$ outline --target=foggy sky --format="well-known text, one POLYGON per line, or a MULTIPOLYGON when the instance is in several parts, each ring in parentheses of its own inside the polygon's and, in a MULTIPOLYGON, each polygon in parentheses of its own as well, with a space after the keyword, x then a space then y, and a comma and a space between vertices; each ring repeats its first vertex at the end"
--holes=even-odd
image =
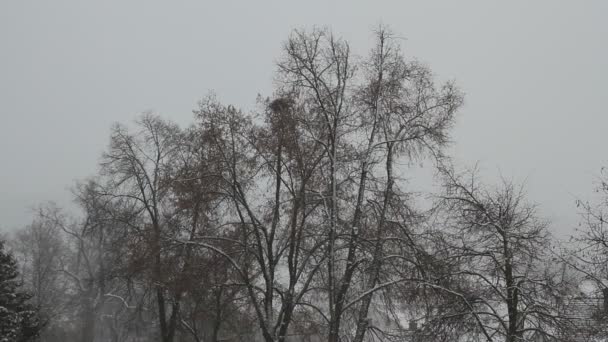
POLYGON ((65 206, 70 204, 69 188, 75 181, 94 174, 100 154, 107 145, 110 125, 116 121, 129 122, 141 111, 152 110, 183 125, 190 123, 197 100, 213 89, 221 100, 252 110, 257 94, 271 95, 275 60, 279 57, 281 44, 292 29, 325 25, 348 40, 354 53, 365 56, 372 42, 370 31, 382 22, 404 38, 404 52, 429 65, 440 80, 454 80, 467 95, 453 135, 452 155, 461 167, 479 162, 486 182, 493 182, 499 174, 526 183, 530 199, 540 204, 542 214, 552 222, 552 229, 561 234, 570 233, 578 221, 574 198, 589 199, 601 166, 608 166, 606 99, 608 72, 608 2, 604 1, 378 1, 155 1, 42 1, 4 0, 0 2, 0 231, 27 225, 30 219, 29 207, 51 199, 65 206))

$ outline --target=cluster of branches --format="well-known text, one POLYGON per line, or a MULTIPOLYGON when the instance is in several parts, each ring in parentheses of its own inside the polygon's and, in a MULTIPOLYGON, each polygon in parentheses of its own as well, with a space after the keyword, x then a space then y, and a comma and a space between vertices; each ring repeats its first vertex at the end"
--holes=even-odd
POLYGON ((201 101, 193 124, 185 129, 150 113, 140 116, 134 126, 114 125, 97 176, 79 184, 73 191, 83 214, 72 219, 55 206, 42 207, 33 223, 17 235, 12 248, 23 264, 23 280, 35 295, 35 303, 48 321, 45 340, 118 341, 144 340, 173 341, 352 341, 416 339, 420 340, 523 341, 539 338, 558 340, 569 321, 556 304, 565 279, 561 270, 546 262, 551 241, 545 224, 517 186, 508 182, 492 188, 479 183, 474 173, 455 173, 444 153, 457 112, 462 104, 462 94, 453 83, 436 84, 428 67, 405 58, 395 37, 384 27, 375 32, 374 46, 366 57, 353 56, 349 44, 326 30, 294 31, 285 43, 277 67, 274 96, 260 100, 260 109, 250 115, 209 95, 201 101), (435 165, 445 191, 426 209, 421 196, 408 192, 404 166, 426 158, 435 165))

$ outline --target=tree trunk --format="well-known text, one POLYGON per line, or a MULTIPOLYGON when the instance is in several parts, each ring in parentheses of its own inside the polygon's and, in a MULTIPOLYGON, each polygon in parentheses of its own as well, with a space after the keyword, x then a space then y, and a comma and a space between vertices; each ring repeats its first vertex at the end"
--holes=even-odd
MULTIPOLYGON (((367 288, 371 290, 378 284, 380 272, 382 265, 381 259, 382 257, 383 241, 384 229, 388 207, 392 193, 393 181, 392 167, 393 165, 393 144, 388 142, 387 151, 386 169, 387 175, 387 183, 384 195, 383 205, 379 219, 375 245, 371 268, 371 272, 367 288)), ((358 316, 357 328, 353 342, 362 342, 369 324, 368 314, 374 292, 372 292, 363 297, 358 316)))

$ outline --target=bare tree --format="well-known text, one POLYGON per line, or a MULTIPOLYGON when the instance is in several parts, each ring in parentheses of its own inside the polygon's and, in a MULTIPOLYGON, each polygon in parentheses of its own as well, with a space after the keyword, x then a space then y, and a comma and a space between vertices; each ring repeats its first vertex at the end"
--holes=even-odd
POLYGON ((591 282, 594 286, 593 293, 584 296, 599 299, 591 309, 593 311, 591 316, 587 315, 587 320, 578 324, 580 334, 601 338, 607 336, 608 332, 606 321, 608 310, 608 232, 606 225, 608 214, 608 178, 606 174, 607 170, 602 168, 600 177, 598 178, 595 190, 596 198, 590 201, 577 200, 577 207, 580 211, 581 219, 580 228, 576 235, 572 236, 570 244, 563 248, 564 252, 560 255, 562 261, 579 274, 581 279, 591 282))
POLYGON ((257 126, 234 107, 225 107, 210 98, 202 102, 198 115, 205 142, 209 144, 212 160, 220 165, 219 190, 227 200, 220 209, 224 215, 216 225, 224 228, 213 235, 199 235, 196 244, 221 255, 229 262, 245 292, 258 323, 262 337, 267 341, 284 341, 296 307, 308 291, 310 283, 321 264, 313 259, 321 246, 314 226, 309 220, 319 204, 307 203, 306 188, 313 178, 316 164, 319 160, 317 144, 300 135, 298 124, 292 118, 298 110, 286 98, 266 103, 265 119, 268 126, 257 126))
POLYGON ((570 322, 560 315, 557 304, 555 277, 544 261, 550 257, 550 238, 546 223, 538 218, 536 207, 525 201, 523 188, 506 181, 494 189, 480 184, 474 172, 461 175, 447 168, 443 170, 446 192, 442 199, 448 214, 447 222, 449 235, 445 247, 449 249, 453 258, 458 258, 459 265, 452 275, 451 284, 444 290, 452 297, 454 302, 441 317, 458 317, 457 321, 449 320, 444 321, 463 325, 465 336, 493 341, 502 338, 507 342, 531 340, 535 336, 551 339, 559 338, 558 328, 567 326, 570 322))
POLYGON ((165 342, 172 342, 178 323, 181 294, 168 287, 168 279, 172 269, 170 254, 163 244, 166 235, 171 236, 171 220, 175 213, 171 195, 171 173, 180 134, 179 128, 174 124, 167 122, 152 114, 145 114, 138 119, 136 132, 132 133, 124 126, 116 125, 112 130, 109 149, 103 156, 101 172, 105 179, 104 187, 99 194, 115 200, 129 201, 134 211, 139 214, 131 223, 132 231, 143 244, 131 247, 144 253, 138 258, 150 259, 149 268, 144 269, 153 285, 161 338, 165 342))
POLYGON ((39 309, 40 315, 43 325, 42 337, 50 339, 62 334, 58 322, 69 318, 71 314, 69 305, 70 299, 65 295, 69 286, 69 282, 61 271, 69 256, 68 246, 64 238, 60 224, 64 224, 66 219, 59 208, 52 202, 39 207, 34 210, 34 217, 31 224, 19 231, 11 242, 14 253, 20 264, 22 281, 25 286, 33 295, 32 304, 39 309))
POLYGON ((172 196, 178 210, 172 220, 172 225, 179 229, 173 234, 178 239, 172 240, 175 256, 180 262, 180 267, 173 280, 175 288, 189 297, 183 303, 179 319, 182 330, 198 341, 219 341, 227 330, 236 335, 243 332, 250 333, 252 328, 245 323, 248 319, 238 303, 243 294, 242 287, 235 284, 239 282, 239 277, 234 271, 226 258, 212 251, 198 248, 194 243, 202 237, 214 237, 213 241, 225 251, 229 241, 235 237, 235 232, 223 229, 221 222, 228 198, 222 190, 221 163, 213 153, 213 146, 206 141, 208 137, 195 125, 184 131, 173 167, 175 171, 171 186, 172 196))
MULTIPOLYGON (((368 293, 363 297, 359 310, 357 328, 354 341, 361 342, 367 329, 368 315, 374 292, 370 291, 380 285, 380 275, 386 255, 385 250, 387 246, 385 238, 394 236, 387 226, 392 222, 398 222, 406 225, 414 221, 410 211, 400 209, 407 208, 405 191, 399 189, 398 178, 394 173, 396 164, 400 161, 410 162, 412 158, 429 153, 435 157, 441 156, 441 149, 448 141, 448 134, 453 122, 454 116, 462 101, 461 95, 453 84, 449 83, 438 89, 434 86, 429 69, 417 63, 407 63, 402 54, 391 33, 382 27, 376 34, 376 46, 367 63, 367 71, 368 83, 363 90, 360 100, 371 117, 377 130, 378 140, 372 147, 380 149, 380 153, 384 154, 384 177, 380 178, 384 184, 381 195, 373 208, 375 215, 375 233, 369 270, 366 275, 368 293)), ((402 247, 415 247, 409 243, 402 247)), ((371 137, 370 144, 375 142, 371 137)))
MULTIPOLYGON (((212 97, 203 100, 197 114, 203 137, 201 144, 209 145, 208 162, 217 164, 213 174, 222 198, 229 199, 216 208, 224 214, 223 220, 213 224, 224 229, 211 231, 214 235, 199 235, 195 244, 223 256, 235 270, 246 292, 265 341, 284 341, 295 317, 317 316, 318 327, 325 327, 329 341, 338 341, 344 334, 342 320, 354 318, 355 340, 362 341, 367 330, 368 315, 375 292, 405 280, 379 276, 385 272, 386 238, 394 239, 394 222, 409 223, 416 220, 409 210, 400 210, 408 196, 397 185, 399 178, 394 176, 394 164, 429 154, 439 156, 448 139, 448 132, 462 97, 451 83, 437 89, 428 69, 417 63, 406 62, 390 34, 382 28, 377 34, 377 46, 366 61, 353 63, 348 44, 325 30, 295 31, 285 44, 277 78, 278 87, 275 99, 263 101, 264 113, 258 117, 248 117, 234 107, 221 105, 212 97)), ((389 248, 396 249, 399 243, 392 243, 389 248)))
POLYGON ((327 171, 327 191, 321 189, 317 192, 325 196, 323 204, 326 212, 328 243, 327 288, 329 326, 328 341, 340 340, 342 321, 346 310, 361 300, 356 326, 355 341, 361 341, 367 329, 369 308, 376 288, 379 284, 379 274, 383 266, 383 257, 390 207, 401 205, 405 194, 397 189, 394 165, 429 152, 438 156, 447 139, 454 115, 462 101, 461 95, 451 83, 439 89, 434 86, 430 71, 418 63, 406 62, 390 32, 381 27, 376 33, 376 45, 368 59, 356 64, 351 61, 349 45, 326 31, 316 30, 309 34, 296 31, 285 46, 285 59, 279 63, 280 80, 284 85, 284 92, 297 93, 297 100, 309 107, 310 115, 300 120, 306 123, 310 135, 319 141, 325 152, 327 171), (363 217, 373 217, 375 222, 364 227, 375 231, 367 237, 374 241, 368 249, 361 247, 367 242, 360 239, 363 217), (352 283, 362 281, 366 284, 358 290, 366 295, 353 294, 352 283), (354 74, 357 69, 362 71, 361 75, 354 74), (347 300, 351 295, 355 302, 347 300))

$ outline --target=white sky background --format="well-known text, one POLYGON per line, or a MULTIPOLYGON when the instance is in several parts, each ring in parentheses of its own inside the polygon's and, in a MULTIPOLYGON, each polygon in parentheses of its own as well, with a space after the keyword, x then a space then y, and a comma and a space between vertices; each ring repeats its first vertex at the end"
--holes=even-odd
POLYGON ((280 46, 292 29, 324 25, 350 41, 353 52, 365 55, 372 43, 370 31, 382 22, 404 38, 404 52, 428 64, 441 80, 454 79, 467 96, 453 135, 455 142, 451 153, 461 167, 480 161, 485 180, 492 183, 498 174, 527 182, 529 198, 540 204, 543 215, 552 221, 552 229, 560 234, 571 233, 578 220, 575 198, 589 199, 601 166, 608 166, 606 98, 608 75, 608 1, 314 1, 47 1, 1 0, 0 5, 0 229, 14 229, 30 222, 29 207, 52 199, 65 206, 70 204, 69 188, 74 181, 94 174, 101 151, 107 146, 110 125, 115 121, 128 122, 144 110, 152 110, 183 125, 189 123, 197 101, 211 89, 223 100, 251 110, 257 94, 271 95, 274 64, 280 54, 280 46))

